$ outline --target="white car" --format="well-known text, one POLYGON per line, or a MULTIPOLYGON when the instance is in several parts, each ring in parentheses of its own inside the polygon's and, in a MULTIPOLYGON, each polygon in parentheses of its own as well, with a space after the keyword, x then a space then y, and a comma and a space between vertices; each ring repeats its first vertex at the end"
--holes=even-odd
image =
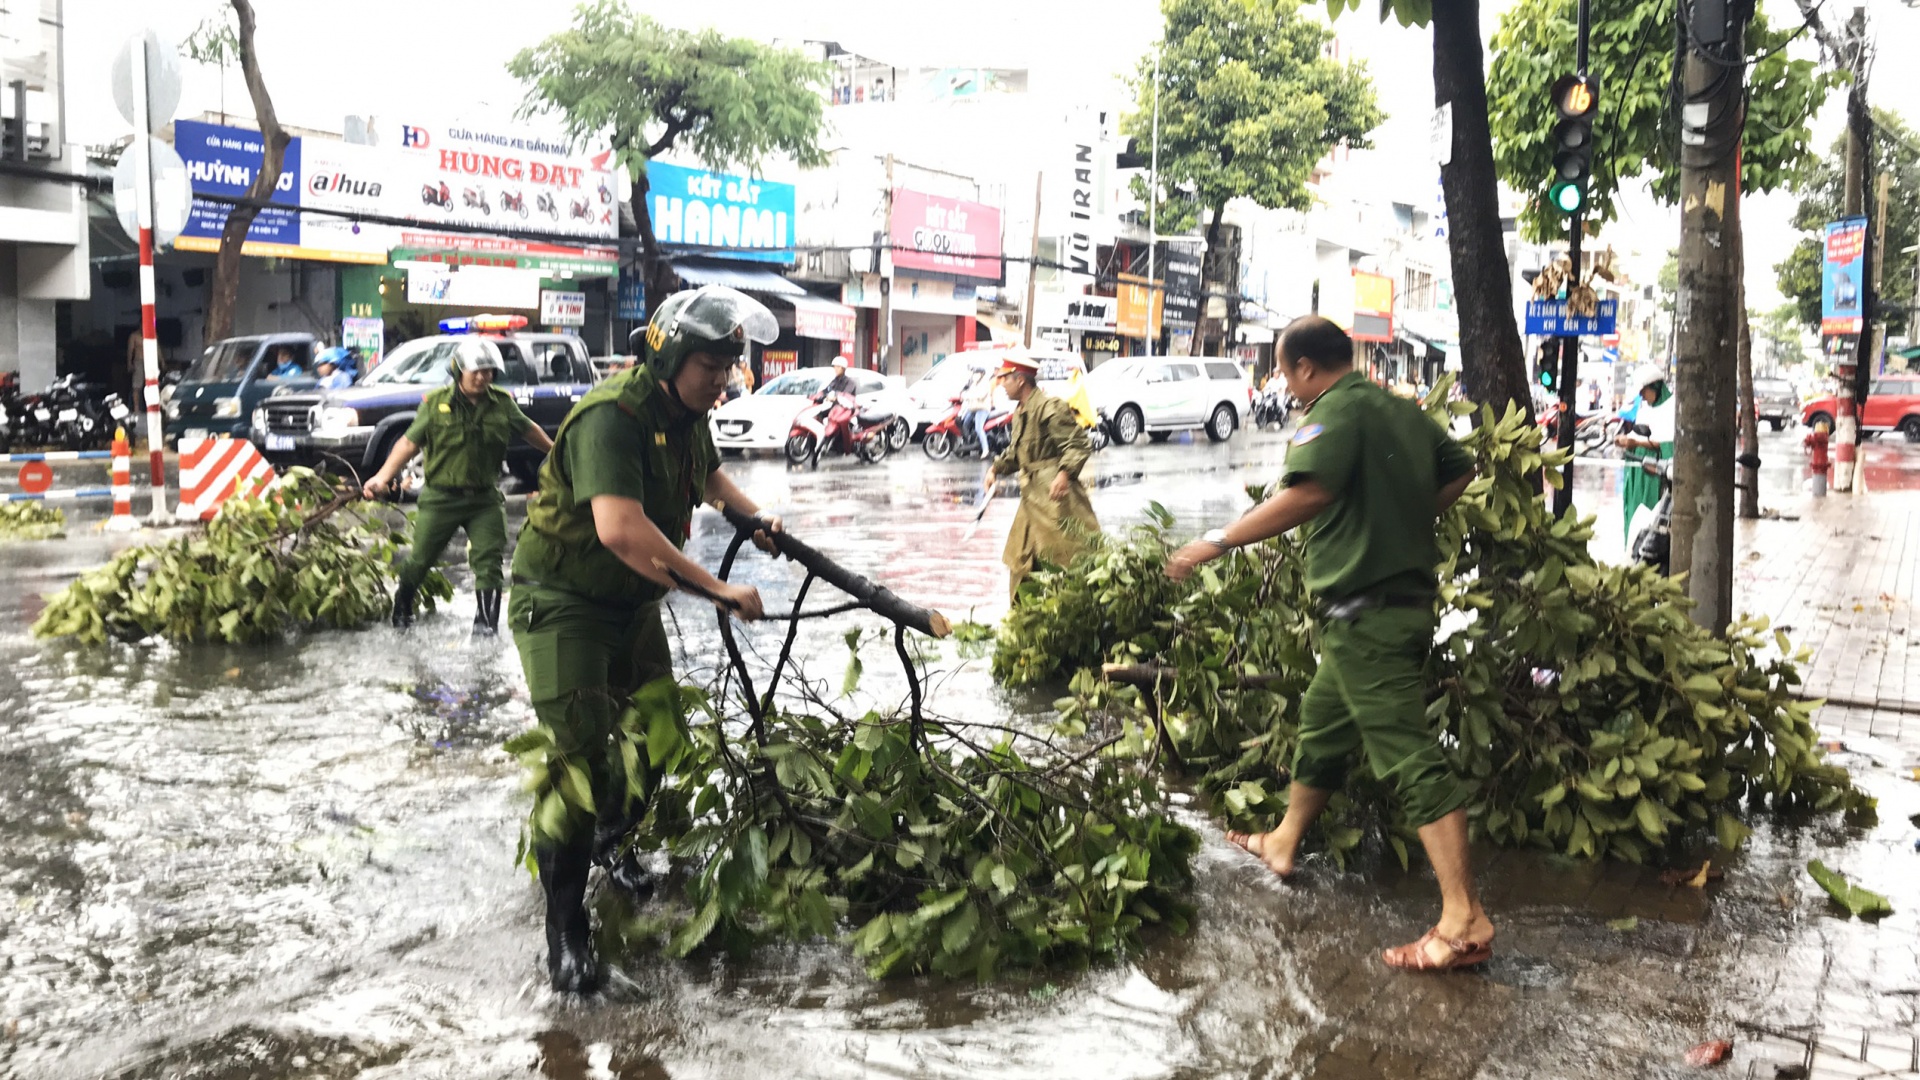
MULTIPOLYGON (((912 404, 901 413, 910 423, 915 437, 923 434, 927 426, 940 420, 953 408, 953 400, 962 394, 969 372, 977 368, 991 373, 1000 367, 1004 355, 1016 347, 1003 345, 983 345, 946 356, 906 390, 912 404)), ((1031 355, 1041 361, 1039 387, 1057 397, 1068 398, 1073 392, 1071 381, 1075 373, 1085 374, 1084 363, 1078 355, 1044 349, 1018 349, 1024 354, 1031 355)), ((1013 408, 996 389, 996 411, 1013 408)))
POLYGON ((1212 442, 1223 442, 1251 419, 1254 389, 1243 369, 1231 359, 1218 357, 1125 357, 1112 360, 1095 368, 1086 381, 1091 401, 1109 420, 1115 442, 1130 445, 1144 431, 1156 442, 1164 441, 1174 432, 1202 427, 1212 442))
MULTIPOLYGON (((715 446, 725 452, 765 451, 782 452, 796 416, 810 404, 813 396, 834 377, 831 367, 812 367, 787 372, 767 381, 753 393, 730 401, 716 408, 708 417, 715 446)), ((848 373, 855 381, 858 399, 867 409, 896 413, 896 420, 887 433, 891 450, 898 451, 907 445, 913 430, 902 414, 911 402, 897 377, 887 377, 866 369, 850 369, 848 373)))

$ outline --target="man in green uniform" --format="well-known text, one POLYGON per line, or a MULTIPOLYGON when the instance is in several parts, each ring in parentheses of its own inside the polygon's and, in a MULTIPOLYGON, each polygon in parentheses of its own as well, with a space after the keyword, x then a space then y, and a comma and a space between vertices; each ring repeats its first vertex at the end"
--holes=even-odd
POLYGON ((475 630, 497 633, 506 546, 506 519, 499 479, 509 445, 519 435, 544 453, 554 445, 544 431, 521 411, 510 395, 491 384, 504 366, 496 348, 483 338, 473 338, 459 343, 451 365, 455 383, 426 394, 411 425, 396 443, 382 468, 364 484, 367 498, 378 498, 416 453, 425 452, 424 486, 419 495, 412 547, 399 572, 392 617, 394 627, 411 627, 418 587, 456 531, 465 529, 469 544, 468 559, 476 587, 475 630))
POLYGON ((646 329, 646 361, 602 383, 582 399, 561 426, 516 548, 508 616, 537 717, 555 738, 557 757, 584 766, 590 775, 595 814, 572 808, 557 836, 542 826, 533 848, 545 897, 549 976, 556 992, 587 992, 599 982, 584 902, 589 865, 607 865, 612 883, 636 898, 651 890, 624 839, 643 813, 655 779, 641 777, 647 796, 631 800, 612 735, 626 702, 643 684, 672 674, 660 604, 677 577, 728 603, 742 619, 758 619, 763 611, 757 589, 721 582, 682 553, 696 506, 712 498, 749 514, 759 511, 719 466, 707 421, 748 341, 771 342, 779 330, 768 308, 731 288, 708 286, 667 298, 646 329))
POLYGON ((1277 352, 1290 389, 1307 410, 1289 446, 1281 490, 1235 522, 1175 551, 1166 568, 1175 580, 1236 547, 1306 526, 1306 583, 1320 604, 1317 631, 1320 662, 1303 700, 1287 815, 1275 831, 1257 834, 1228 833, 1228 837, 1284 877, 1292 874, 1298 843, 1333 793, 1343 788, 1352 754, 1361 752, 1376 776, 1391 781, 1416 826, 1440 885, 1443 906, 1439 924, 1416 942, 1385 951, 1388 965, 1407 970, 1445 970, 1477 964, 1490 957, 1494 929, 1476 897, 1469 864, 1465 785, 1450 771, 1426 718, 1421 673, 1436 630, 1436 518, 1462 494, 1476 473, 1470 456, 1411 401, 1396 397, 1352 369, 1352 341, 1336 324, 1308 316, 1287 327, 1277 352))
POLYGON ((1010 593, 1016 594, 1020 584, 1040 562, 1063 566, 1084 551, 1101 529, 1079 477, 1091 455, 1091 444, 1071 405, 1038 389, 1038 360, 1017 354, 1006 359, 996 377, 1009 397, 1016 403, 1010 446, 991 465, 995 476, 1020 475, 1020 503, 1003 552, 1003 562, 1010 570, 1010 593))

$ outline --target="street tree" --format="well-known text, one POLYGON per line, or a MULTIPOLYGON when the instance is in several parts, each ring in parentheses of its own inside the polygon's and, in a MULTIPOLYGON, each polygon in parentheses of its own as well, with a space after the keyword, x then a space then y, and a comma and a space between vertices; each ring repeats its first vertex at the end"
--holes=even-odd
POLYGON ((237 58, 262 136, 263 160, 240 204, 233 207, 225 221, 215 262, 207 311, 205 339, 212 342, 232 336, 244 241, 262 206, 269 201, 279 182, 290 138, 280 125, 263 77, 255 44, 256 16, 250 0, 230 0, 235 22, 230 24, 223 13, 202 23, 181 49, 190 60, 224 67, 237 58))
MULTIPOLYGON (((1588 71, 1599 80, 1600 97, 1585 219, 1590 234, 1618 217, 1617 197, 1623 185, 1648 180, 1656 196, 1670 204, 1677 196, 1680 173, 1678 124, 1669 99, 1675 0, 1592 0, 1588 71)), ((1519 223, 1528 239, 1548 244, 1565 238, 1568 218, 1546 204, 1555 146, 1552 134, 1557 115, 1546 91, 1559 76, 1575 72, 1576 0, 1520 0, 1503 15, 1492 41, 1493 58, 1487 78, 1495 163, 1508 185, 1525 196, 1519 223)), ((1810 123, 1815 112, 1844 77, 1821 69, 1814 61, 1790 58, 1783 47, 1795 32, 1772 29, 1758 10, 1746 30, 1749 82, 1747 121, 1741 142, 1741 193, 1768 192, 1789 184, 1812 160, 1810 123)))
MULTIPOLYGON (((1471 399, 1491 405, 1498 416, 1510 403, 1532 416, 1531 392, 1523 346, 1514 309, 1511 268, 1508 262, 1499 202, 1499 182, 1493 158, 1478 0, 1377 0, 1380 20, 1393 17, 1404 27, 1431 26, 1434 52, 1433 73, 1436 105, 1450 107, 1453 140, 1448 163, 1441 170, 1454 294, 1462 333, 1462 388, 1471 399)), ((1359 9, 1366 0, 1325 0, 1332 16, 1359 9)))
MULTIPOLYGON (((1920 245, 1920 203, 1912 195, 1920 190, 1920 135, 1892 110, 1873 109, 1874 135, 1870 169, 1873 175, 1891 176, 1893 197, 1889 199, 1878 311, 1884 316, 1889 334, 1910 333, 1914 325, 1916 243, 1920 245)), ((1820 323, 1822 258, 1821 227, 1844 216, 1844 165, 1847 136, 1841 135, 1829 157, 1808 159, 1793 179, 1791 188, 1801 198, 1792 223, 1804 234, 1786 259, 1774 266, 1779 290, 1792 302, 1801 322, 1816 333, 1820 323)))
POLYGON ((1806 351, 1802 336, 1803 330, 1797 304, 1791 300, 1765 312, 1749 311, 1749 321, 1752 326, 1756 343, 1764 346, 1770 368, 1796 366, 1806 361, 1806 351))
MULTIPOLYGON (((1363 64, 1334 61, 1322 51, 1334 35, 1325 25, 1299 14, 1300 0, 1161 0, 1165 29, 1161 45, 1141 59, 1135 82, 1136 108, 1122 120, 1122 131, 1144 145, 1154 138, 1155 100, 1158 96, 1157 226, 1162 232, 1184 232, 1205 216, 1205 267, 1214 267, 1224 208, 1231 199, 1243 197, 1269 209, 1307 210, 1313 200, 1307 186, 1315 166, 1336 145, 1365 147, 1368 133, 1384 119, 1363 64), (1160 79, 1155 85, 1156 51, 1160 79)), ((1145 179, 1135 180, 1136 195, 1149 198, 1145 179)))
POLYGON ((632 207, 639 233, 642 271, 650 304, 673 289, 673 271, 659 248, 648 207, 647 162, 673 151, 682 151, 714 171, 738 168, 756 172, 768 159, 781 154, 806 167, 825 164, 827 155, 819 148, 828 66, 797 53, 742 38, 725 37, 712 29, 689 31, 665 27, 618 0, 592 0, 575 8, 572 27, 520 52, 507 64, 510 73, 528 85, 522 115, 555 114, 562 119, 567 136, 578 141, 606 140, 633 180, 632 207))

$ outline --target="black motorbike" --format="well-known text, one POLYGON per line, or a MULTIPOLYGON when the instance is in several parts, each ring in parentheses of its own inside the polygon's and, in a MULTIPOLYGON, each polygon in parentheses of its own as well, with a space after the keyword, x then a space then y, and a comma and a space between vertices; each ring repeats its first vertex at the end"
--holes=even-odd
POLYGON ((1287 394, 1277 388, 1269 388, 1258 395, 1255 400, 1253 412, 1253 421, 1256 428, 1261 429, 1284 426, 1291 410, 1287 394))

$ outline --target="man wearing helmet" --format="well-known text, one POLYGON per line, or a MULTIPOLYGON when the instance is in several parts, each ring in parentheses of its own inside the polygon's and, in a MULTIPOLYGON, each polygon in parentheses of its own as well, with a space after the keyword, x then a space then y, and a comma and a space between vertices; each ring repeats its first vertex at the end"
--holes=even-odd
MULTIPOLYGON (((1624 430, 1615 440, 1627 452, 1628 459, 1636 461, 1666 459, 1673 457, 1676 426, 1674 397, 1663 369, 1649 363, 1636 372, 1636 389, 1639 399, 1633 422, 1646 428, 1646 436, 1624 430)), ((1657 506, 1661 497, 1661 480, 1634 466, 1625 470, 1623 497, 1623 522, 1628 543, 1633 543, 1635 511, 1657 506)))
POLYGON ((667 298, 645 330, 645 362, 604 381, 573 408, 555 439, 515 552, 509 618, 537 717, 554 739, 553 769, 579 764, 589 773, 595 812, 568 805, 564 823, 534 823, 533 851, 545 897, 549 977, 556 992, 588 992, 600 979, 583 901, 590 864, 605 865, 613 885, 639 899, 652 889, 626 841, 633 825, 643 817, 655 783, 642 754, 633 786, 613 736, 624 705, 642 685, 672 675, 669 644, 661 618, 661 603, 677 576, 726 601, 743 619, 759 619, 763 608, 756 588, 722 582, 682 553, 697 505, 714 498, 749 514, 759 511, 719 466, 706 418, 749 342, 771 343, 779 329, 769 309, 734 289, 710 285, 667 298))
POLYGON ((475 630, 497 633, 506 546, 505 502, 498 485, 508 446, 519 435, 544 453, 554 445, 542 429, 524 414, 509 394, 491 385, 504 366, 492 343, 474 337, 460 342, 450 366, 456 381, 425 396, 411 425, 397 442, 383 467, 365 483, 364 494, 373 499, 386 489, 416 453, 425 452, 424 481, 419 497, 411 551, 399 571, 392 616, 394 627, 411 626, 419 586, 456 531, 466 530, 476 593, 475 630))
POLYGON ((1009 569, 1012 594, 1041 561, 1063 566, 1086 549, 1089 539, 1101 531, 1079 476, 1092 453, 1087 433, 1070 405, 1038 388, 1038 361, 1021 353, 1008 356, 995 378, 1015 405, 1010 445, 991 465, 995 476, 1021 475, 1020 503, 1003 552, 1003 562, 1009 569))
POLYGON ((848 373, 849 361, 845 355, 836 356, 831 365, 835 375, 816 397, 819 401, 837 394, 857 395, 857 385, 848 373))

